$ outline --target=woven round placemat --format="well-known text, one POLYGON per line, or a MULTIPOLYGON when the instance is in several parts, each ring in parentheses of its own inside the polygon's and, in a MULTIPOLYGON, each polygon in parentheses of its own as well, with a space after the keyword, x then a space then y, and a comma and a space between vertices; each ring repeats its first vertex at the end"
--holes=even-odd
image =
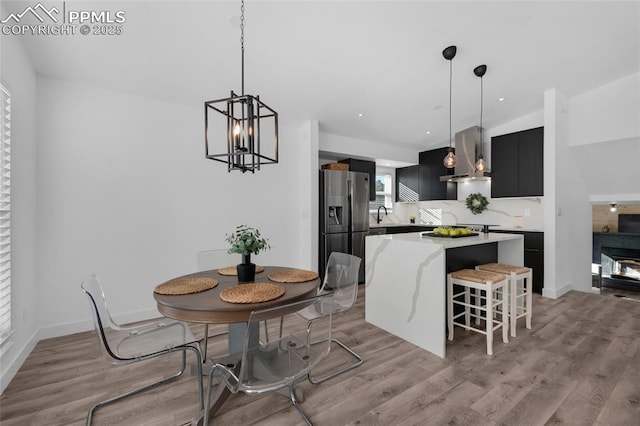
POLYGON ((280 271, 269 274, 268 277, 271 281, 282 283, 300 283, 309 281, 317 279, 319 277, 318 273, 312 271, 296 269, 288 269, 286 270, 280 271))
POLYGON ((223 290, 220 294, 220 299, 229 303, 255 303, 264 302, 276 299, 285 294, 285 289, 281 286, 275 284, 265 283, 252 283, 248 284, 240 284, 223 290))
MULTIPOLYGON (((226 266, 228 267, 221 268, 216 271, 221 275, 226 276, 236 276, 237 274, 237 270, 236 266, 226 266)), ((256 271, 254 272, 259 273, 264 272, 264 266, 258 265, 256 265, 256 271)))
POLYGON ((163 295, 180 295, 196 293, 211 289, 217 286, 218 282, 217 280, 211 278, 201 277, 195 277, 193 278, 183 278, 171 280, 157 286, 154 290, 155 293, 163 295))

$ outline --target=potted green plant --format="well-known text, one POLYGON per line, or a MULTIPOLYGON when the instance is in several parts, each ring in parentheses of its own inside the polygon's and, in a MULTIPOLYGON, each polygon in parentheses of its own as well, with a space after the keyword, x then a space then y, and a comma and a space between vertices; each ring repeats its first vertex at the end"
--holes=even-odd
POLYGON ((261 236, 259 230, 243 225, 239 225, 231 235, 227 235, 226 240, 230 245, 228 252, 230 254, 237 253, 242 255, 242 263, 237 265, 238 282, 250 282, 255 280, 255 264, 251 263, 251 254, 257 254, 261 251, 269 249, 270 247, 268 240, 261 236))
POLYGON ((409 217, 410 223, 413 224, 415 223, 416 218, 417 217, 412 215, 410 216, 409 217))

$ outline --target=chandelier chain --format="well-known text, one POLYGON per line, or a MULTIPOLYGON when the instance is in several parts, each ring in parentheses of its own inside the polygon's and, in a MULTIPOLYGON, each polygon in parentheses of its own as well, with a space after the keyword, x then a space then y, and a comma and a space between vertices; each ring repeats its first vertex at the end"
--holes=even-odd
POLYGON ((241 92, 243 96, 245 94, 244 87, 244 33, 245 23, 244 10, 245 12, 244 0, 241 0, 241 13, 240 20, 241 38, 240 36, 241 48, 241 92))

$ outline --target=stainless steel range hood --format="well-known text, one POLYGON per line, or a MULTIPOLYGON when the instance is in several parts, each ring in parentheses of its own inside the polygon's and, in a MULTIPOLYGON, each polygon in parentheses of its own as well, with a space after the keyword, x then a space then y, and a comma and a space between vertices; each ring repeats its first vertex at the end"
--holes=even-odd
POLYGON ((459 132, 455 134, 455 150, 456 162, 454 174, 441 176, 439 181, 461 182, 473 180, 490 180, 491 176, 489 172, 476 172, 475 166, 478 156, 481 151, 481 134, 479 126, 474 126, 459 132))

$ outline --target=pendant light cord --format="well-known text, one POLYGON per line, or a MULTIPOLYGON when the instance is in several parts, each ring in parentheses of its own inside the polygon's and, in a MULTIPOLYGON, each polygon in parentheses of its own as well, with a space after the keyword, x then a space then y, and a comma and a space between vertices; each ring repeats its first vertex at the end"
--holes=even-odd
POLYGON ((480 158, 483 158, 483 77, 481 77, 481 104, 480 125, 480 139, 481 141, 480 158))
POLYGON ((240 22, 241 36, 240 40, 241 44, 241 92, 244 97, 245 92, 244 87, 244 32, 245 22, 244 11, 245 9, 244 4, 244 0, 241 0, 241 13, 240 22))
POLYGON ((450 99, 449 112, 450 121, 449 125, 450 135, 449 152, 451 152, 452 148, 452 59, 450 59, 450 82, 449 95, 450 99))

